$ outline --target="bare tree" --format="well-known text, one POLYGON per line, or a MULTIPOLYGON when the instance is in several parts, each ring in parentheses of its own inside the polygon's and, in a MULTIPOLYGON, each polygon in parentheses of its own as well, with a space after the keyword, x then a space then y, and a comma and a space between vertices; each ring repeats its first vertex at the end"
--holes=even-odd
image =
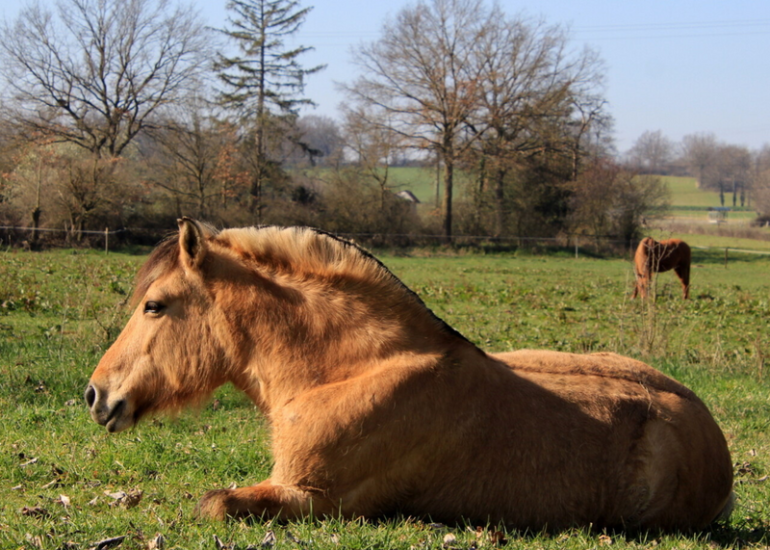
POLYGON ((640 230, 651 219, 663 215, 668 207, 668 190, 659 177, 650 175, 639 175, 622 167, 609 159, 604 158, 595 160, 587 165, 576 180, 568 184, 574 189, 571 199, 570 228, 571 232, 598 238, 612 238, 620 240, 628 245, 640 237, 640 230))
POLYGON ((498 10, 488 10, 481 0, 423 0, 400 11, 395 18, 384 24, 381 38, 373 43, 362 46, 353 57, 363 75, 344 89, 353 101, 366 107, 366 112, 378 115, 369 121, 374 125, 387 123, 389 129, 405 137, 414 148, 436 152, 443 166, 444 210, 443 233, 451 240, 454 171, 459 158, 471 141, 461 139, 477 107, 477 89, 479 81, 479 67, 473 62, 477 45, 494 18, 499 16, 498 10))
POLYGON ((59 0, 53 12, 37 4, 31 4, 21 10, 14 24, 5 23, 0 36, 0 74, 5 82, 9 108, 5 115, 6 121, 31 138, 64 145, 60 155, 63 176, 60 203, 68 211, 69 225, 77 238, 90 221, 98 219, 100 211, 123 200, 125 188, 115 170, 122 164, 117 161, 139 134, 152 125, 163 108, 180 100, 191 84, 199 84, 198 77, 204 73, 208 59, 207 49, 211 43, 204 26, 191 8, 171 8, 167 0, 59 0))
POLYGON ((367 112, 365 107, 360 106, 355 110, 349 107, 342 108, 345 114, 344 131, 346 145, 353 158, 353 163, 361 172, 364 178, 376 183, 380 191, 380 204, 384 208, 387 194, 391 186, 389 169, 397 152, 402 149, 404 138, 398 133, 392 130, 387 120, 378 120, 377 116, 388 117, 387 113, 377 110, 377 113, 367 112))
POLYGON ((751 189, 753 196, 754 206, 758 214, 763 217, 766 224, 770 217, 770 145, 765 144, 756 154, 751 175, 751 189))
POLYGON ((659 175, 664 174, 668 171, 670 164, 674 157, 675 149, 674 143, 663 135, 662 131, 658 130, 656 131, 646 131, 637 139, 632 147, 627 153, 628 161, 633 169, 642 173, 659 175))
POLYGON ((723 145, 718 149, 716 170, 713 175, 714 179, 709 185, 718 187, 720 194, 721 202, 724 207, 725 201, 724 194, 732 192, 732 202, 733 207, 738 206, 738 201, 744 207, 745 199, 745 194, 750 178, 750 173, 752 164, 750 151, 745 147, 734 145, 723 145))
POLYGON ((311 165, 334 165, 341 160, 343 144, 340 128, 335 120, 326 116, 308 115, 299 118, 297 122, 298 142, 298 148, 303 158, 309 160, 311 165))
POLYGON ((151 139, 142 147, 150 167, 148 181, 166 191, 173 200, 177 217, 191 214, 204 219, 211 219, 215 208, 224 200, 224 192, 220 181, 223 155, 233 139, 229 125, 219 121, 215 108, 203 97, 191 97, 183 107, 169 113, 169 117, 163 120, 162 126, 150 132, 151 139))
POLYGON ((543 21, 531 21, 520 17, 509 20, 498 13, 478 42, 475 63, 480 67, 478 123, 473 127, 481 136, 477 163, 483 164, 482 177, 491 179, 497 216, 496 233, 501 235, 507 223, 506 184, 509 174, 521 167, 528 157, 548 151, 552 153, 569 155, 572 163, 571 179, 576 179, 586 139, 591 130, 605 121, 604 100, 596 91, 603 82, 603 63, 591 48, 571 50, 568 35, 562 27, 546 25, 543 21))
POLYGON ((696 178, 700 187, 705 189, 709 185, 709 181, 713 179, 712 175, 716 168, 717 162, 717 155, 720 145, 713 134, 692 134, 684 136, 682 143, 682 154, 691 175, 696 178))
POLYGON ((205 68, 210 37, 192 8, 178 7, 172 10, 166 0, 61 0, 56 5, 56 15, 36 3, 23 8, 13 26, 6 23, 0 35, 0 71, 16 108, 12 113, 12 119, 33 134, 51 136, 60 141, 73 143, 100 157, 119 157, 128 145, 150 122, 160 108, 179 99, 205 68))

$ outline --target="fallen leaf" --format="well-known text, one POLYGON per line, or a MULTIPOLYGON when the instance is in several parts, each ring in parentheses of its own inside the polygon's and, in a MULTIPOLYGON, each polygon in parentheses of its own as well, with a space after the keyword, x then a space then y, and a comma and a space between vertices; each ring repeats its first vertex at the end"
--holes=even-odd
POLYGON ((57 479, 56 479, 47 483, 40 488, 44 489, 53 488, 58 486, 61 485, 61 480, 57 479))
POLYGON ((232 550, 232 546, 224 544, 215 533, 213 536, 215 544, 217 550, 232 550))
POLYGON ((290 531, 286 530, 285 534, 286 538, 293 542, 294 543, 300 545, 305 545, 308 544, 297 537, 292 533, 290 531))
POLYGON ((268 530, 265 534, 260 544, 261 547, 266 548, 272 548, 276 541, 276 537, 274 532, 272 530, 268 530))
POLYGON ((125 535, 121 536, 113 537, 106 539, 104 539, 91 545, 90 550, 104 550, 112 547, 121 544, 126 537, 125 535))
POLYGON ((443 538, 443 547, 446 548, 450 548, 454 546, 457 542, 457 537, 452 533, 447 533, 443 538))
POLYGON ((501 546, 507 544, 507 539, 505 538, 505 534, 501 531, 491 531, 489 535, 491 543, 497 545, 501 546))
POLYGON ((29 507, 24 506, 21 510, 21 514, 25 516, 34 517, 47 517, 51 515, 46 509, 39 506, 29 507))
POLYGON ((59 499, 54 502, 56 502, 67 508, 71 505, 71 501, 69 497, 63 494, 60 494, 59 499))
POLYGON ((34 536, 29 533, 27 533, 25 537, 28 542, 34 546, 38 548, 43 548, 43 544, 42 539, 39 535, 34 536))
POLYGON ((613 544, 613 540, 609 535, 603 534, 598 537, 599 544, 603 546, 608 546, 613 544))
POLYGON ((114 506, 118 505, 123 506, 126 508, 131 508, 139 504, 143 495, 143 490, 136 489, 128 492, 122 491, 113 492, 105 491, 105 495, 106 495, 114 499, 114 502, 109 505, 114 506))
POLYGON ((162 534, 158 533, 156 535, 148 544, 147 550, 162 550, 165 544, 165 540, 162 534))

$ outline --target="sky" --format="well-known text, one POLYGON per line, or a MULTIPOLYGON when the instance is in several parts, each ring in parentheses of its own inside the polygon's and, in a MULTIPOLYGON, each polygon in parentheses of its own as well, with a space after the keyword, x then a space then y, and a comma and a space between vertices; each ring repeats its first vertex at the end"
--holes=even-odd
MULTIPOLYGON (((688 134, 712 133, 722 142, 757 149, 770 142, 770 1, 760 0, 498 0, 498 4, 507 14, 541 17, 549 24, 560 24, 570 29, 570 43, 576 47, 591 45, 605 62, 606 85, 604 93, 614 122, 614 135, 619 153, 626 152, 645 131, 659 131, 675 143, 688 134)), ((338 106, 344 99, 334 83, 351 83, 357 75, 350 50, 380 38, 383 23, 404 8, 413 4, 413 0, 301 0, 301 5, 314 7, 296 37, 298 43, 315 49, 299 59, 304 68, 326 63, 327 69, 308 78, 304 95, 319 106, 304 113, 339 118, 338 106)), ((181 0, 196 5, 206 23, 220 29, 226 22, 226 0, 181 0)), ((0 0, 0 16, 12 21, 24 0, 0 0)))

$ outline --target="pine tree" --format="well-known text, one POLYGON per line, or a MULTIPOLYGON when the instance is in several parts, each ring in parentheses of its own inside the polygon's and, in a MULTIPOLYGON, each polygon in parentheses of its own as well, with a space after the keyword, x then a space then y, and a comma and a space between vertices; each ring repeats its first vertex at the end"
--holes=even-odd
POLYGON ((301 8, 297 0, 231 0, 226 8, 234 14, 228 18, 229 28, 221 31, 238 45, 239 54, 233 57, 219 56, 217 64, 218 75, 224 86, 219 98, 222 105, 237 112, 243 121, 253 128, 253 176, 251 188, 252 201, 251 210, 260 218, 262 188, 272 166, 267 152, 266 129, 270 127, 271 133, 286 133, 297 116, 299 108, 304 105, 314 105, 311 100, 303 97, 305 77, 324 69, 323 65, 304 70, 297 58, 314 48, 301 46, 290 49, 285 45, 285 39, 298 31, 312 7, 301 8))

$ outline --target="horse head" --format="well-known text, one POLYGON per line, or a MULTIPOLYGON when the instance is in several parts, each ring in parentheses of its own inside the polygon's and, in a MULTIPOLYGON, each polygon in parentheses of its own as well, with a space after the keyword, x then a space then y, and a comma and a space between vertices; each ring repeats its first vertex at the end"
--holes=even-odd
POLYGON ((184 218, 179 220, 179 238, 167 240, 155 250, 138 274, 133 300, 134 310, 125 328, 100 361, 92 375, 84 394, 92 418, 112 433, 132 427, 142 416, 155 410, 179 408, 186 403, 204 398, 223 382, 222 373, 226 371, 223 351, 213 326, 217 312, 204 281, 203 275, 213 231, 194 221, 184 218))

